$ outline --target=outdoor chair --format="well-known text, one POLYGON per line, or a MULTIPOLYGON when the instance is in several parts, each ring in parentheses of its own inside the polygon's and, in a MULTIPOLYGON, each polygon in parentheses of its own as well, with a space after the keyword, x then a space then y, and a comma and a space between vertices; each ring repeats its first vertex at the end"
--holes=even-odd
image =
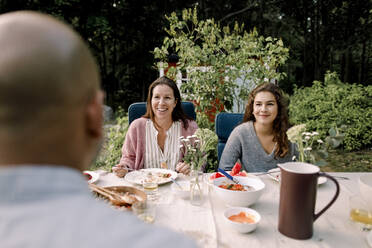
POLYGON ((243 118, 243 114, 241 113, 230 113, 222 112, 218 114, 217 115, 215 121, 215 131, 218 137, 217 151, 218 153, 218 160, 219 162, 226 143, 233 129, 242 122, 243 118))
MULTIPOLYGON (((136 119, 141 117, 142 116, 146 113, 146 102, 138 102, 130 105, 128 109, 128 120, 129 124, 136 119)), ((194 120, 196 120, 196 117, 195 108, 192 102, 182 102, 181 104, 184 111, 186 115, 190 117, 194 120)))

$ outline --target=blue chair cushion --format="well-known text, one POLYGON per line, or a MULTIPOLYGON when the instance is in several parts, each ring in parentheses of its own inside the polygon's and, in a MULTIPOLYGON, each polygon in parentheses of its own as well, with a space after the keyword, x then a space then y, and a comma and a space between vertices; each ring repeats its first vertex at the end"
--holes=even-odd
MULTIPOLYGON (((136 119, 141 117, 142 116, 146 113, 146 102, 138 102, 130 105, 128 109, 128 120, 129 124, 136 119)), ((192 102, 182 102, 181 104, 184 111, 186 115, 190 117, 194 120, 196 120, 196 117, 195 108, 192 102)))
POLYGON ((218 137, 217 151, 218 153, 218 160, 220 160, 220 158, 224 149, 226 143, 233 129, 242 122, 244 114, 240 113, 230 113, 222 112, 218 114, 217 114, 215 122, 215 130, 218 137))

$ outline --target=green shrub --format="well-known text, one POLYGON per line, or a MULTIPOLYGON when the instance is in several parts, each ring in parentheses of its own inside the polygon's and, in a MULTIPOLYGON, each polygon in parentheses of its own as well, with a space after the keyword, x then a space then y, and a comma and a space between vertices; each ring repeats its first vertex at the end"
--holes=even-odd
POLYGON ((206 165, 201 169, 205 172, 214 172, 216 169, 218 165, 218 160, 217 149, 216 149, 218 141, 218 138, 215 132, 207 128, 198 128, 195 134, 198 137, 202 140, 203 146, 203 151, 207 153, 207 161, 206 165))
POLYGON ((104 129, 105 137, 101 150, 95 161, 92 165, 90 169, 93 170, 102 169, 107 171, 111 171, 112 166, 117 165, 121 157, 121 149, 123 145, 126 134, 129 126, 128 123, 128 117, 122 113, 121 111, 116 119, 116 124, 112 125, 105 125, 105 131, 104 129))
POLYGON ((314 81, 313 86, 299 89, 295 88, 294 94, 290 99, 290 104, 289 108, 290 120, 292 124, 300 124, 305 123, 308 129, 318 131, 323 139, 328 135, 328 129, 347 125, 344 131, 345 135, 342 146, 347 150, 359 150, 363 148, 371 147, 372 141, 372 86, 365 86, 354 84, 345 84, 340 81, 336 73, 327 72, 325 76, 325 82, 314 81))

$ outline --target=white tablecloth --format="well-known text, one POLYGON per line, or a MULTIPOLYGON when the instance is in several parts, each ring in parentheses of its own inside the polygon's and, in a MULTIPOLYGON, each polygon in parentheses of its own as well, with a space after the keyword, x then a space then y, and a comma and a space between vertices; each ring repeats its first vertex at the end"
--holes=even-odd
MULTIPOLYGON (((322 247, 351 248, 369 247, 365 238, 367 233, 362 231, 357 224, 349 220, 349 196, 359 193, 357 181, 361 173, 330 173, 331 175, 347 177, 351 180, 339 180, 340 186, 340 195, 336 201, 314 224, 314 234, 312 238, 307 240, 297 240, 286 237, 277 231, 279 202, 279 184, 266 176, 260 176, 266 186, 264 193, 258 202, 250 207, 260 212, 262 218, 258 227, 254 232, 247 234, 242 234, 230 229, 223 219, 223 212, 226 208, 225 204, 221 201, 210 186, 208 195, 208 185, 204 184, 205 197, 202 206, 192 206, 188 200, 184 200, 173 194, 170 188, 170 184, 166 184, 159 187, 160 198, 158 200, 155 225, 165 226, 185 234, 195 239, 201 247, 210 248, 218 247, 222 248, 259 247, 322 247)), ((318 187, 316 207, 317 211, 323 208, 331 198, 335 191, 334 184, 329 180, 324 184, 318 187)), ((99 186, 129 185, 142 188, 138 185, 133 185, 110 173, 101 175, 97 183, 99 186)), ((183 175, 176 180, 188 180, 183 175)))

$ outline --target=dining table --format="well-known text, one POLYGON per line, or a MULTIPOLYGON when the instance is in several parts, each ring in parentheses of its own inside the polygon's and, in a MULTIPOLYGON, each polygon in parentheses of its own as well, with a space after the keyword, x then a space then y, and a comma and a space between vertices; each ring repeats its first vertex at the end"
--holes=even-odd
MULTIPOLYGON (((334 204, 315 221, 313 226, 314 230, 313 236, 309 239, 299 240, 287 237, 278 231, 278 224, 280 189, 280 183, 267 175, 258 176, 265 184, 264 192, 257 202, 249 207, 255 210, 262 216, 255 231, 249 233, 239 233, 228 225, 224 216, 224 212, 228 207, 222 199, 220 199, 209 179, 211 173, 204 173, 202 182, 203 196, 200 206, 191 205, 189 199, 183 199, 171 190, 171 182, 159 186, 157 199, 155 200, 156 206, 156 216, 153 225, 165 227, 184 234, 195 240, 200 247, 207 248, 217 248, 278 247, 289 248, 293 247, 318 248, 358 248, 369 247, 366 237, 369 230, 358 223, 351 221, 350 216, 349 200, 351 196, 359 195, 358 181, 360 176, 369 172, 330 172, 330 176, 335 176, 340 186, 340 193, 334 204)), ((328 203, 335 193, 335 184, 329 180, 317 187, 315 212, 319 211, 328 203)), ((102 171, 96 171, 100 175, 96 185, 101 186, 132 186, 141 189, 141 185, 134 184, 116 176, 115 174, 102 171)), ((177 181, 191 180, 188 176, 178 173, 177 181)))

